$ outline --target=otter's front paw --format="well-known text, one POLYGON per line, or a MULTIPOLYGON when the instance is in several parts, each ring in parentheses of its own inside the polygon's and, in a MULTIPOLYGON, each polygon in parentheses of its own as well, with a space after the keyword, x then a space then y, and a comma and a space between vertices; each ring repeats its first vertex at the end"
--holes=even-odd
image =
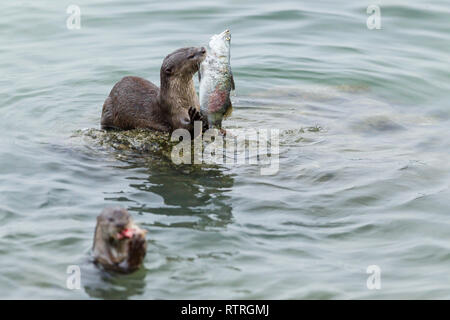
POLYGON ((202 121, 202 117, 203 118, 200 112, 194 107, 190 107, 188 112, 190 119, 191 123, 193 123, 195 121, 202 121))
POLYGON ((130 241, 128 247, 129 252, 127 261, 128 267, 132 270, 138 269, 141 265, 143 261, 146 254, 147 243, 145 237, 145 232, 140 232, 142 233, 135 234, 130 241))
POLYGON ((207 120, 196 108, 192 107, 190 107, 188 112, 192 126, 196 120, 197 121, 201 121, 202 123, 202 131, 204 132, 209 129, 209 126, 207 120))

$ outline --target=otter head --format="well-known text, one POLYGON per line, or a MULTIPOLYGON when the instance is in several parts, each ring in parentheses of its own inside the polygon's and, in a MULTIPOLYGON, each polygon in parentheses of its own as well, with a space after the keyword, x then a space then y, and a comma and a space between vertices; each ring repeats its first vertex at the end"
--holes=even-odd
POLYGON ((206 49, 203 47, 190 47, 188 48, 182 48, 175 51, 170 54, 165 58, 161 67, 161 86, 165 83, 171 79, 176 78, 191 78, 199 69, 200 63, 205 59, 206 55, 206 49))
POLYGON ((104 240, 113 243, 122 239, 131 238, 130 230, 133 224, 130 216, 126 209, 119 208, 105 208, 102 212, 97 218, 97 233, 98 231, 104 240))
POLYGON ((95 232, 93 252, 94 251, 95 260, 108 269, 127 272, 136 270, 141 264, 146 252, 146 241, 145 237, 146 231, 139 228, 133 221, 127 210, 120 208, 105 208, 97 218, 97 224, 95 232))
POLYGON ((168 55, 164 60, 160 70, 161 84, 160 99, 162 108, 174 130, 180 128, 191 129, 191 120, 188 113, 189 108, 193 107, 199 109, 199 103, 193 79, 193 75, 198 71, 201 63, 206 57, 206 49, 203 47, 192 47, 188 48, 181 48, 168 55))
POLYGON ((210 54, 220 58, 229 58, 230 53, 230 49, 231 35, 230 31, 228 29, 223 32, 217 35, 215 35, 210 38, 209 45, 209 52, 210 54))

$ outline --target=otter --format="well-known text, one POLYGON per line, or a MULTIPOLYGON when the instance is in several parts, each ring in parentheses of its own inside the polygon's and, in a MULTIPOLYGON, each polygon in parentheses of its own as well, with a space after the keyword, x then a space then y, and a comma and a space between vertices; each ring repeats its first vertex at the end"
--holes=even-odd
POLYGON ((193 75, 199 70, 199 66, 206 56, 206 49, 202 47, 180 48, 165 57, 160 70, 160 88, 143 78, 132 76, 125 77, 114 86, 103 105, 101 123, 102 129, 117 129, 121 130, 142 129, 149 129, 166 132, 170 132, 179 128, 183 128, 192 131, 194 121, 202 121, 205 127, 205 121, 200 112, 200 104, 194 87, 193 75))
POLYGON ((129 273, 137 270, 141 266, 146 253, 147 245, 145 236, 147 232, 135 225, 128 211, 122 208, 105 208, 97 218, 97 223, 94 236, 93 253, 95 263, 101 265, 104 269, 124 273, 129 273))

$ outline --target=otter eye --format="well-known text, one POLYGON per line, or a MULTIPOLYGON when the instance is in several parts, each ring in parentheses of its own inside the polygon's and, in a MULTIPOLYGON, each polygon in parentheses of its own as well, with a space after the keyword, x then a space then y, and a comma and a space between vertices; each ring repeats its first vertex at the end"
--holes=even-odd
POLYGON ((172 68, 167 68, 166 67, 165 72, 167 75, 171 75, 173 72, 172 68))
POLYGON ((195 54, 192 54, 188 56, 188 59, 193 59, 195 56, 195 54))

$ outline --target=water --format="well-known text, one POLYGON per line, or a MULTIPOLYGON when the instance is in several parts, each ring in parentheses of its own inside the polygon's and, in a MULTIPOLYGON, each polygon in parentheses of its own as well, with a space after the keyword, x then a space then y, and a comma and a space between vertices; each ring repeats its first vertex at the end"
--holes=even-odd
POLYGON ((223 1, 216 4, 206 1, 151 2, 147 1, 74 1, 81 9, 81 30, 67 30, 67 2, 46 1, 4 1, 0 6, 0 111, 1 141, 0 158, 0 298, 131 298, 137 299, 200 298, 247 299, 450 298, 449 170, 450 74, 450 9, 446 1, 377 1, 381 8, 381 30, 369 30, 366 25, 368 3, 321 1, 306 4, 295 1, 223 1), (159 154, 139 154, 122 158, 119 151, 102 149, 82 139, 73 140, 74 131, 87 128, 98 128, 102 104, 115 82, 125 75, 139 75, 159 84, 159 67, 164 56, 178 47, 205 45, 210 35, 230 27, 232 34, 232 63, 237 90, 233 98, 234 114, 223 124, 227 128, 280 128, 280 170, 275 176, 262 176, 257 165, 177 167, 159 154), (149 246, 144 268, 129 276, 103 275, 87 261, 97 215, 108 205, 125 206, 148 232, 149 246), (68 265, 82 266, 81 290, 66 289, 68 265), (381 270, 381 290, 367 290, 367 266, 376 264, 381 270))

